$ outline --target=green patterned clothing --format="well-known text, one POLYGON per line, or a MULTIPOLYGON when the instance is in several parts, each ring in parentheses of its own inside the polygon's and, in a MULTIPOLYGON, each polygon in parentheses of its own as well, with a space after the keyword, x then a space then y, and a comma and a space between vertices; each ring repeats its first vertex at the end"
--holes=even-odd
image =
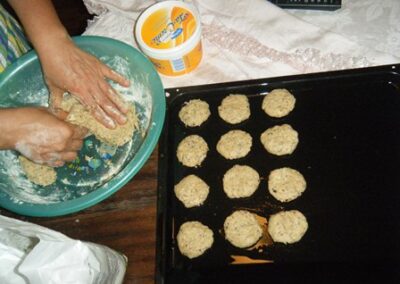
POLYGON ((20 56, 26 52, 31 49, 21 28, 17 21, 6 11, 4 7, 0 3, 0 73, 3 72, 6 67, 20 56))

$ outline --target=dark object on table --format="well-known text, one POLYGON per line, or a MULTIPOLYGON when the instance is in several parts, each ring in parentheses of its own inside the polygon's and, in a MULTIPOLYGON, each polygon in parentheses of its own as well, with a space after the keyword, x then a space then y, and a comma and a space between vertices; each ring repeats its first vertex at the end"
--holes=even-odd
POLYGON ((94 15, 89 14, 82 0, 52 0, 54 6, 59 16, 61 21, 64 25, 71 36, 81 35, 86 29, 87 25, 87 21, 93 19, 94 15))
POLYGON ((271 283, 307 282, 330 283, 357 283, 366 276, 369 283, 377 279, 383 279, 388 283, 395 283, 400 277, 398 256, 400 252, 398 219, 400 215, 400 177, 398 170, 400 155, 400 65, 369 68, 199 86, 165 90, 170 94, 167 105, 167 117, 159 149, 158 219, 156 278, 158 284, 201 283, 271 283), (244 250, 233 247, 224 238, 222 229, 225 218, 232 212, 239 209, 245 209, 267 218, 271 215, 282 210, 300 210, 307 218, 309 225, 308 231, 298 243, 287 245, 276 243, 254 250, 244 250), (304 176, 308 185, 302 196, 292 202, 282 203, 270 196, 267 189, 267 177, 271 170, 287 166, 299 170, 304 176), (199 258, 189 259, 182 255, 177 247, 176 236, 180 226, 187 221, 200 221, 214 231, 214 245, 199 258), (259 187, 252 197, 241 199, 228 199, 222 188, 222 178, 225 172, 235 164, 251 165, 263 177, 259 187), (285 123, 292 125, 299 133, 299 143, 293 154, 281 157, 271 155, 263 147, 260 141, 260 134, 269 127, 285 123), (188 174, 196 174, 210 186, 209 195, 203 206, 189 209, 184 207, 174 195, 174 185, 188 174), (233 128, 244 130, 253 136, 253 146, 249 155, 241 159, 229 161, 217 153, 215 147, 220 136, 233 128), (177 145, 184 137, 195 133, 203 137, 209 145, 210 150, 201 167, 195 169, 182 166, 176 159, 177 145), (231 93, 247 95, 250 102, 251 114, 249 119, 237 125, 228 125, 218 115, 217 108, 223 98, 231 93), (288 116, 278 119, 268 117, 260 107, 265 94, 276 88, 287 88, 296 98, 296 107, 288 116), (211 117, 198 128, 186 128, 179 119, 178 113, 184 103, 192 99, 202 99, 210 105, 211 117), (238 255, 274 263, 232 265, 233 257, 238 255))
POLYGON ((282 8, 287 9, 294 9, 315 10, 320 10, 333 11, 341 8, 341 0, 267 0, 274 4, 282 8))
MULTIPOLYGON (((84 32, 87 26, 87 20, 93 19, 94 15, 89 14, 82 0, 52 0, 54 6, 61 21, 71 36, 75 36, 80 35, 84 32)), ((0 0, 0 2, 3 6, 14 18, 18 19, 16 14, 6 0, 0 0)))

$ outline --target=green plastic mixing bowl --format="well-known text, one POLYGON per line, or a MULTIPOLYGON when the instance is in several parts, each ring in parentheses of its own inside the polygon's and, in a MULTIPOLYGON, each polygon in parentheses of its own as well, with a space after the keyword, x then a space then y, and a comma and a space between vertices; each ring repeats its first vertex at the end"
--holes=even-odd
MULTIPOLYGON (((137 173, 147 160, 156 145, 163 126, 165 114, 165 95, 161 80, 152 63, 136 49, 122 42, 103 37, 91 36, 83 36, 74 38, 75 43, 84 50, 94 55, 106 64, 129 79, 132 84, 127 88, 109 82, 126 100, 134 104, 140 125, 140 130, 135 132, 130 142, 120 147, 112 147, 100 142, 92 136, 86 138, 78 157, 75 161, 57 169, 57 180, 54 184, 44 187, 33 184, 26 178, 18 161, 18 153, 13 151, 0 151, 0 206, 16 213, 31 216, 59 216, 75 212, 89 207, 105 199, 118 190, 124 185, 137 173)), ((20 58, 5 70, 0 76, 0 108, 27 106, 48 106, 48 91, 44 83, 39 61, 36 53, 32 51, 20 58)))

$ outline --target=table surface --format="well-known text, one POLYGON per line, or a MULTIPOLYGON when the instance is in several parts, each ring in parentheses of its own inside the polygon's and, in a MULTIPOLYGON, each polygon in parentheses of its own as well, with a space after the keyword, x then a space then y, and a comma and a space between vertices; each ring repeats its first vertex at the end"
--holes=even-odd
POLYGON ((14 214, 4 209, 0 209, 0 214, 10 217, 34 223, 60 232, 72 238, 105 245, 128 256, 128 264, 124 284, 135 284, 154 283, 155 261, 156 226, 157 182, 158 150, 156 148, 145 165, 136 176, 115 194, 98 204, 80 212, 60 217, 42 218, 27 217, 14 214))

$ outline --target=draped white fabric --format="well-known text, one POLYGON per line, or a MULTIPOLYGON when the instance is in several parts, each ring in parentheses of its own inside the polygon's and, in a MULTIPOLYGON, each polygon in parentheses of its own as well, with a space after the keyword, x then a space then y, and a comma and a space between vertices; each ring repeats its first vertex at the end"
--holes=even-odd
MULTIPOLYGON (((264 0, 193 0, 188 2, 192 2, 200 11, 202 28, 203 58, 198 68, 191 73, 180 77, 172 77, 161 76, 165 87, 173 87, 223 82, 306 73, 400 63, 400 1, 396 0, 343 0, 342 9, 332 12, 293 10, 284 10, 264 0)), ((140 12, 157 1, 131 0, 84 0, 89 12, 99 15, 88 25, 85 34, 106 36, 121 40, 137 48, 133 33, 135 22, 140 12)))

